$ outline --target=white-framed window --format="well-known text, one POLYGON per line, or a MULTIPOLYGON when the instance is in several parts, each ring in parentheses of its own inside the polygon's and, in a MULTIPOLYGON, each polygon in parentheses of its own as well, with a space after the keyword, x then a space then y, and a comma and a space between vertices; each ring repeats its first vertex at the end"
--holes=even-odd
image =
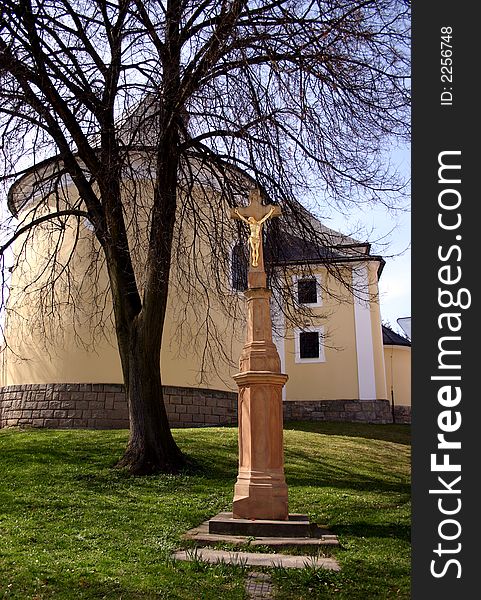
POLYGON ((321 307, 322 305, 321 282, 321 274, 316 274, 314 275, 305 277, 294 275, 293 278, 294 290, 296 302, 300 305, 304 305, 312 308, 321 307))
POLYGON ((323 338, 324 330, 322 326, 308 326, 301 329, 299 328, 294 329, 295 357, 295 363, 318 363, 325 362, 324 346, 322 342, 323 338))

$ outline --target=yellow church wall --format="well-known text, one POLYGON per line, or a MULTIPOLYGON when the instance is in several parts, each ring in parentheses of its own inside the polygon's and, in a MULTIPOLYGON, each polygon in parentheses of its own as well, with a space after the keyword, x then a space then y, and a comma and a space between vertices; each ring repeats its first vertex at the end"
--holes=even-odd
MULTIPOLYGON (((83 348, 80 340, 88 340, 92 334, 88 328, 77 328, 75 334, 79 344, 73 340, 74 334, 71 323, 57 323, 61 334, 49 338, 47 348, 40 334, 34 331, 27 338, 9 336, 9 343, 12 350, 6 349, 3 355, 3 385, 13 385, 23 383, 122 383, 121 365, 114 334, 109 336, 111 343, 102 339, 92 342, 90 348, 83 348)), ((200 336, 194 341, 184 334, 182 348, 178 347, 178 328, 172 317, 172 312, 168 309, 163 336, 164 340, 161 358, 162 376, 164 385, 208 388, 231 391, 236 389, 232 375, 238 372, 237 361, 228 364, 227 359, 218 361, 215 366, 210 360, 205 366, 204 378, 200 378, 202 352, 204 348, 205 336, 200 336)), ((233 357, 239 357, 242 345, 233 334, 232 327, 219 315, 213 315, 211 326, 216 326, 224 342, 230 342, 233 357)), ((9 323, 6 327, 11 331, 9 323)), ((182 302, 177 296, 176 301, 182 302)))
MULTIPOLYGON (((56 299, 62 307, 53 313, 48 305, 40 302, 33 287, 30 297, 25 296, 25 283, 37 278, 36 289, 47 283, 47 275, 38 278, 38 267, 51 255, 52 239, 47 232, 47 227, 39 227, 29 244, 24 247, 24 238, 18 238, 13 251, 22 254, 22 260, 13 273, 6 326, 9 345, 2 354, 2 385, 54 383, 122 383, 120 360, 115 339, 111 297, 109 293, 99 299, 104 305, 102 312, 92 316, 94 305, 86 270, 92 250, 98 255, 100 251, 91 231, 81 224, 79 238, 76 242, 76 254, 70 265, 71 285, 61 284, 57 286, 56 299), (77 295, 75 311, 65 304, 66 296, 72 292, 77 295), (101 324, 95 332, 96 318, 101 324)), ((173 267, 171 274, 171 291, 166 315, 161 358, 163 385, 210 388, 231 391, 236 389, 232 376, 238 371, 237 365, 243 342, 242 309, 244 303, 242 296, 226 287, 224 299, 232 305, 232 319, 225 315, 212 287, 207 273, 198 273, 207 288, 193 298, 186 295, 177 284, 182 275, 173 267), (222 356, 221 348, 212 342, 209 353, 215 354, 214 360, 209 354, 202 321, 208 319, 209 330, 224 349, 227 356, 222 356)), ((67 260, 77 236, 77 220, 72 218, 59 254, 59 261, 67 260)), ((134 266, 139 275, 143 264, 142 241, 135 239, 134 266)), ((100 293, 109 289, 105 268, 101 267, 95 275, 100 293)), ((196 248, 197 257, 210 251, 205 246, 196 248)))
POLYGON ((389 398, 391 400, 391 389, 393 392, 395 405, 411 406, 411 348, 408 346, 387 346, 384 346, 384 355, 386 370, 386 381, 389 398))
POLYGON ((7 350, 4 356, 4 385, 54 383, 122 383, 120 360, 116 348, 104 342, 99 342, 94 350, 85 350, 73 344, 68 343, 62 346, 53 347, 47 350, 35 343, 26 343, 16 344, 16 351, 22 353, 17 356, 7 350))
MULTIPOLYGON (((286 329, 285 350, 285 369, 289 377, 286 387, 286 401, 304 400, 302 401, 314 400, 353 399, 358 397, 356 350, 353 340, 354 324, 353 303, 348 301, 350 295, 340 282, 327 273, 326 269, 319 269, 315 272, 321 276, 322 286, 330 290, 331 294, 322 293, 322 307, 310 309, 318 319, 318 324, 323 328, 324 338, 323 348, 325 361, 313 363, 296 362, 294 332, 293 327, 286 329)), ((349 277, 349 270, 345 269, 343 276, 349 277)))
MULTIPOLYGON (((61 278, 55 287, 55 301, 60 303, 61 309, 52 311, 52 300, 49 294, 41 293, 41 287, 48 285, 47 273, 39 277, 38 267, 48 261, 50 254, 51 240, 45 228, 40 227, 24 249, 24 238, 19 238, 14 245, 14 252, 20 253, 22 249, 22 260, 15 269, 12 275, 5 325, 8 345, 2 354, 3 385, 42 383, 117 383, 122 381, 119 356, 116 348, 113 324, 111 317, 111 304, 107 289, 107 279, 105 271, 100 267, 97 277, 99 295, 95 300, 87 282, 85 270, 87 258, 92 249, 91 233, 82 224, 76 250, 77 254, 72 261, 69 278, 61 278), (96 329, 97 303, 107 303, 102 320, 106 320, 107 325, 96 329), (69 308, 65 302, 69 292, 75 296, 76 309, 69 308), (25 283, 37 280, 30 290, 25 295, 25 283)), ((67 230, 65 241, 58 254, 59 262, 67 261, 77 234, 75 219, 71 219, 72 231, 67 230)))
MULTIPOLYGON (((286 331, 285 350, 285 369, 289 376, 286 386, 286 400, 304 400, 355 399, 359 398, 358 359, 356 344, 356 329, 354 304, 351 293, 337 280, 324 269, 317 270, 326 288, 330 290, 331 294, 324 294, 322 306, 311 310, 319 320, 319 325, 323 327, 325 336, 324 347, 324 362, 296 362, 294 332, 291 327, 286 331)), ((373 367, 375 383, 375 399, 386 399, 387 397, 380 311, 377 282, 377 261, 367 262, 368 290, 371 334, 372 338, 373 367)), ((349 282, 351 277, 350 270, 346 267, 341 275, 349 282)))
MULTIPOLYGON (((72 276, 79 295, 79 310, 74 314, 65 307, 53 314, 37 303, 23 300, 24 286, 38 267, 39 257, 49 257, 51 241, 41 228, 25 252, 24 261, 13 273, 10 307, 15 305, 15 311, 9 311, 6 324, 10 347, 3 354, 3 385, 38 383, 122 383, 122 377, 112 318, 110 295, 104 296, 103 318, 107 317, 107 325, 97 330, 97 335, 92 337, 92 301, 85 269, 92 251, 99 253, 92 232, 82 226, 77 249, 78 255, 72 264, 72 276)), ((244 340, 244 302, 241 294, 231 290, 229 284, 225 282, 223 298, 233 309, 227 315, 218 300, 209 275, 201 270, 200 277, 206 287, 191 297, 178 283, 183 275, 173 267, 171 275, 171 289, 164 328, 161 368, 164 385, 207 388, 230 391, 237 389, 231 376, 238 372, 238 360, 244 340), (219 343, 206 347, 206 318, 209 330, 219 343)), ((355 312, 351 294, 323 268, 316 270, 330 294, 323 293, 322 307, 312 309, 315 320, 324 329, 325 339, 324 347, 325 363, 296 363, 293 327, 287 328, 283 350, 285 371, 289 376, 286 388, 286 400, 314 400, 355 399, 359 397, 358 366, 355 338, 355 312)), ((386 392, 379 306, 378 301, 372 301, 370 307, 377 398, 386 398, 386 392)), ((143 262, 142 243, 137 232, 131 232, 131 239, 135 238, 134 265, 140 277, 143 262)), ((377 292, 376 262, 367 263, 370 276, 370 292, 377 292)), ((77 231, 72 228, 60 255, 68 257, 77 231)), ((105 291, 107 284, 106 272, 101 267, 97 274, 100 290, 105 291)), ((197 248, 197 254, 208 256, 210 248, 204 244, 197 248)), ((58 288, 58 298, 61 302, 67 288, 58 288)), ((15 250, 20 251, 23 239, 16 241, 15 250)), ((343 275, 350 277, 351 267, 345 267, 343 275)))
POLYGON ((161 370, 164 385, 208 388, 229 391, 236 391, 237 387, 232 377, 238 370, 238 361, 244 341, 243 315, 244 299, 234 291, 230 293, 232 302, 236 307, 236 315, 231 318, 224 313, 224 309, 217 300, 213 289, 206 295, 204 301, 199 297, 192 306, 179 290, 175 290, 170 295, 163 335, 163 348, 161 356, 161 370), (199 329, 200 321, 206 318, 209 309, 209 340, 204 327, 199 329))

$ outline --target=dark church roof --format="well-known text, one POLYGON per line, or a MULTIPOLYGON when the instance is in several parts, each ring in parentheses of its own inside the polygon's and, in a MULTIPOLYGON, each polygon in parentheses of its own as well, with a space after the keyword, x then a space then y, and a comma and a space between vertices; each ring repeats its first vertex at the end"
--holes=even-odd
MULTIPOLYGON (((265 253, 266 263, 275 265, 318 264, 329 262, 367 261, 372 260, 379 262, 378 275, 379 277, 385 264, 383 257, 369 254, 370 245, 358 242, 352 243, 346 243, 341 237, 340 233, 325 229, 330 232, 331 240, 327 234, 325 244, 316 244, 311 241, 283 230, 278 231, 275 239, 269 239, 269 235, 266 236, 265 253), (337 239, 332 239, 335 234, 342 242, 336 243, 337 239)), ((320 242, 323 236, 319 235, 320 242)))
POLYGON ((383 324, 382 326, 383 344, 386 345, 409 346, 410 348, 411 344, 409 339, 398 334, 383 324))
POLYGON ((267 262, 274 262, 275 264, 286 263, 302 263, 323 261, 327 259, 340 258, 342 255, 331 247, 317 245, 302 238, 291 234, 285 231, 280 231, 276 240, 266 240, 266 244, 265 253, 267 262))

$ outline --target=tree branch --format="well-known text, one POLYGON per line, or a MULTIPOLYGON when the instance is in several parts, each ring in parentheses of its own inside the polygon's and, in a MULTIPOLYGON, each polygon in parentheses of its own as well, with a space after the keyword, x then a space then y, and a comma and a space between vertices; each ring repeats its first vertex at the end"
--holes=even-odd
POLYGON ((6 249, 10 247, 13 242, 23 234, 42 223, 58 217, 67 216, 71 216, 84 217, 90 221, 90 215, 85 211, 71 209, 69 210, 65 210, 59 211, 38 217, 16 231, 11 238, 0 247, 0 255, 3 255, 6 249))

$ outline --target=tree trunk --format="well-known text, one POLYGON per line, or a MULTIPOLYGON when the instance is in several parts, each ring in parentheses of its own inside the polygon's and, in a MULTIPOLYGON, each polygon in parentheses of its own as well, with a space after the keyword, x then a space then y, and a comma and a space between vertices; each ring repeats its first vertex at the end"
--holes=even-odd
POLYGON ((127 447, 117 466, 127 468, 129 472, 135 475, 144 475, 158 472, 177 473, 185 464, 185 460, 171 433, 163 399, 160 370, 160 343, 147 329, 142 311, 132 324, 128 353, 129 371, 127 393, 130 423, 130 434, 127 447))
MULTIPOLYGON (((176 110, 176 101, 179 85, 180 48, 178 42, 179 16, 168 33, 167 54, 169 59, 164 67, 165 85, 160 139, 157 148, 156 182, 154 190, 147 254, 145 264, 145 282, 140 312, 126 312, 118 319, 116 314, 118 340, 121 347, 122 363, 129 407, 130 435, 125 453, 117 466, 127 468, 133 474, 149 474, 157 472, 176 473, 185 463, 185 459, 175 442, 171 433, 163 400, 160 367, 161 342, 167 306, 174 228, 176 218, 179 153, 179 137, 176 110), (120 330, 125 334, 125 342, 121 342, 120 330)), ((125 294, 116 297, 121 304, 126 301, 125 294)), ((174 8, 180 10, 177 1, 174 8)), ((123 286, 123 291, 130 288, 123 286)))
MULTIPOLYGON (((160 165, 158 179, 165 187, 155 186, 151 230, 146 266, 146 278, 141 309, 135 316, 117 319, 117 337, 122 358, 122 364, 129 408, 130 428, 129 442, 124 455, 118 463, 118 467, 127 467, 132 474, 149 474, 157 472, 176 473, 186 462, 172 437, 163 400, 160 365, 161 344, 168 299, 171 257, 176 210, 177 158, 170 148, 175 148, 178 140, 174 137, 159 154, 160 165), (118 327, 123 322, 124 326, 118 327)), ((125 294, 117 297, 121 304, 126 301, 125 294)))

